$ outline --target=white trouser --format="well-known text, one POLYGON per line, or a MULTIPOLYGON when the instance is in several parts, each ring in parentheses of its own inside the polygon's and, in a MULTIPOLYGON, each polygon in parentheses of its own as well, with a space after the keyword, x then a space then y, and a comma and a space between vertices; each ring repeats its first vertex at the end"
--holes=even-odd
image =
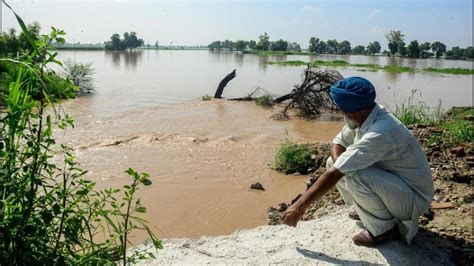
MULTIPOLYGON (((401 232, 409 243, 418 230, 418 218, 428 207, 418 194, 404 182, 402 178, 394 174, 375 167, 370 167, 356 172, 351 176, 345 176, 340 179, 336 186, 344 201, 348 205, 354 205, 357 212, 362 222, 369 232, 376 236, 380 235, 393 228, 396 224, 405 225, 400 227, 401 232)), ((328 169, 334 164, 330 156, 326 166, 328 169)))

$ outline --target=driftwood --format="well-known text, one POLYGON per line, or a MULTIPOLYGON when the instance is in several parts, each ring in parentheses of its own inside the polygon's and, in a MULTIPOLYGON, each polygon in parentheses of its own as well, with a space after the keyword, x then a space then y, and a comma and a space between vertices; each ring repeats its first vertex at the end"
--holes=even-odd
POLYGON ((219 84, 214 96, 214 98, 220 99, 222 95, 223 91, 225 87, 229 81, 236 77, 236 72, 235 68, 232 72, 227 75, 222 80, 219 84))
POLYGON ((235 98, 230 99, 228 100, 235 101, 253 101, 259 97, 265 95, 270 95, 270 93, 266 90, 260 87, 256 87, 254 90, 245 97, 235 98))
MULTIPOLYGON (((302 80, 301 84, 297 84, 291 92, 275 99, 271 100, 271 104, 278 103, 284 104, 283 110, 274 116, 275 119, 280 119, 284 120, 288 119, 287 113, 290 108, 294 108, 298 110, 301 116, 311 118, 318 117, 323 110, 335 110, 335 106, 330 95, 330 86, 344 77, 336 70, 321 69, 315 66, 308 65, 302 75, 302 80)), ((270 92, 258 87, 256 89, 245 97, 230 99, 236 101, 252 101, 257 99, 261 96, 270 95, 270 92)), ((221 98, 223 90, 227 83, 236 76, 235 69, 221 81, 218 87, 214 98, 221 98)))
POLYGON ((287 117, 287 111, 291 108, 295 108, 299 110, 301 116, 313 118, 319 116, 322 110, 334 110, 335 106, 330 95, 330 86, 337 81, 343 78, 341 74, 334 70, 329 70, 327 69, 323 70, 317 67, 308 65, 308 66, 304 71, 302 75, 302 83, 295 86, 291 93, 282 96, 274 100, 275 103, 281 103, 285 101, 289 101, 284 108, 279 117, 287 117))

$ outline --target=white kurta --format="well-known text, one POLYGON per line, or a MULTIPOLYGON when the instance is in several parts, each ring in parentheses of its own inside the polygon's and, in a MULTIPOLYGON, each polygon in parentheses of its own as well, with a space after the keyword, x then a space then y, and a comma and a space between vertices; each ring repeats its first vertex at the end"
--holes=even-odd
MULTIPOLYGON (((396 118, 382 106, 377 104, 371 112, 360 128, 352 129, 345 126, 332 142, 346 147, 346 151, 341 154, 333 165, 345 175, 337 185, 338 188, 347 204, 354 203, 363 223, 372 234, 378 235, 392 228, 398 222, 401 226, 402 232, 409 243, 418 230, 418 217, 428 209, 432 201, 434 188, 430 168, 425 155, 419 143, 410 131, 396 118)), ((328 160, 328 166, 332 165, 332 160, 328 160)))

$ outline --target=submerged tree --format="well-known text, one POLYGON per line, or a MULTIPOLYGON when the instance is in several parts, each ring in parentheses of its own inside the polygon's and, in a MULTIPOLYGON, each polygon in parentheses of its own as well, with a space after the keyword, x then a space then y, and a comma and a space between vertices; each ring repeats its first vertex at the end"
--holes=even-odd
POLYGON ((304 71, 302 75, 302 83, 295 85, 295 86, 291 93, 282 96, 274 100, 275 103, 287 102, 287 103, 282 112, 276 118, 281 119, 285 119, 288 117, 287 113, 290 108, 296 108, 299 112, 301 116, 313 118, 319 116, 322 111, 327 110, 334 110, 335 106, 330 95, 330 86, 344 77, 337 71, 325 69, 325 70, 309 65, 304 71))
POLYGON ((446 53, 446 45, 438 41, 435 41, 431 46, 431 48, 433 52, 436 57, 436 58, 440 58, 442 55, 446 53))
POLYGON ((390 51, 391 55, 391 56, 395 56, 399 50, 401 43, 404 43, 404 35, 400 32, 402 31, 396 31, 392 30, 392 31, 385 35, 387 39, 388 43, 388 47, 390 51))

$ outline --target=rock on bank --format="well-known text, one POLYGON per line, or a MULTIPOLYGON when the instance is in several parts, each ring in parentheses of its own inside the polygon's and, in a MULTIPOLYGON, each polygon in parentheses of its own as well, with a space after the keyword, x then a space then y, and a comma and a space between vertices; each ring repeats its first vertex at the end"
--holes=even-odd
POLYGON ((380 264, 403 265, 453 265, 447 254, 437 248, 422 234, 418 234, 410 246, 398 241, 382 245, 376 248, 368 248, 355 246, 352 242, 351 237, 361 231, 360 224, 347 218, 348 209, 342 208, 324 217, 310 221, 300 222, 296 229, 284 225, 272 226, 262 226, 248 230, 240 230, 231 235, 215 237, 204 237, 198 240, 184 239, 172 239, 163 241, 164 249, 157 252, 148 245, 138 246, 138 250, 146 248, 155 253, 157 259, 141 263, 143 265, 195 264, 259 264, 272 264, 279 263, 295 265, 322 264, 354 264, 363 265, 380 264))

